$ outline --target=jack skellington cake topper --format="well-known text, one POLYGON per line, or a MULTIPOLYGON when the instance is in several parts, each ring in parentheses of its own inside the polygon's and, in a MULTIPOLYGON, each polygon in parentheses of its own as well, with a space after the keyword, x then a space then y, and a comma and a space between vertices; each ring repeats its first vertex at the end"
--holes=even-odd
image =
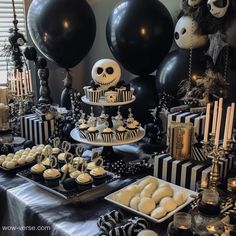
POLYGON ((115 61, 111 59, 101 59, 95 63, 92 69, 92 77, 95 83, 99 85, 104 90, 106 90, 113 86, 114 86, 119 82, 121 75, 121 70, 119 64, 115 61))

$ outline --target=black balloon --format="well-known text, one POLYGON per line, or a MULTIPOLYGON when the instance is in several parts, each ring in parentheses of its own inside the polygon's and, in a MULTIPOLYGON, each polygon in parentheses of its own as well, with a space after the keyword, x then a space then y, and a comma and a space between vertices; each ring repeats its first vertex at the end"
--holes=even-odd
POLYGON ((46 59, 42 57, 38 57, 36 61, 36 65, 38 69, 42 69, 46 68, 47 64, 47 63, 46 59))
POLYGON ((29 31, 34 43, 44 56, 51 60, 56 62, 60 66, 66 68, 70 68, 75 66, 84 58, 91 48, 95 38, 96 30, 96 23, 94 14, 88 3, 84 0, 34 0, 30 6, 27 19, 29 31))
POLYGON ((143 76, 135 78, 130 81, 130 83, 135 90, 135 94, 136 98, 135 102, 132 105, 133 111, 135 118, 143 124, 145 124, 153 121, 153 117, 151 116, 150 111, 149 109, 153 109, 156 105, 158 100, 158 96, 155 85, 155 76, 151 75, 146 75, 148 76, 143 76))
POLYGON ((31 46, 27 46, 24 51, 24 56, 25 54, 26 59, 34 61, 36 61, 37 56, 37 52, 35 48, 31 46))
MULTIPOLYGON (((190 55, 190 50, 178 49, 168 54, 160 65, 157 71, 156 80, 156 87, 159 92, 165 92, 175 97, 181 98, 176 95, 178 95, 179 85, 182 80, 187 80, 189 77, 190 55)), ((200 49, 194 49, 192 52, 191 75, 202 75, 205 71, 207 67, 207 61, 204 55, 204 50, 200 49)))
POLYGON ((125 0, 118 5, 113 11, 107 22, 106 33, 107 41, 111 51, 116 59, 129 71, 138 75, 146 75, 151 73, 156 70, 157 67, 168 52, 172 44, 173 38, 174 28, 171 15, 163 4, 157 0, 125 0))

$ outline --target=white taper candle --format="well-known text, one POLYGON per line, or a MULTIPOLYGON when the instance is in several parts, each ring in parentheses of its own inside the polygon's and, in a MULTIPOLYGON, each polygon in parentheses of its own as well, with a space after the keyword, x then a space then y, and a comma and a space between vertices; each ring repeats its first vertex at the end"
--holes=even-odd
POLYGON ((217 115, 218 113, 218 101, 215 101, 214 104, 213 118, 212 127, 212 133, 215 134, 216 130, 217 115))
POLYGON ((204 136, 204 142, 208 142, 209 127, 210 119, 210 112, 211 104, 209 103, 207 104, 206 117, 205 125, 204 136))
POLYGON ((223 144, 223 148, 227 148, 228 135, 229 127, 229 123, 231 112, 231 107, 228 107, 227 110, 226 118, 225 123, 224 135, 223 144))
POLYGON ((232 103, 231 106, 231 110, 229 123, 228 136, 228 140, 231 140, 232 138, 233 127, 234 121, 235 106, 235 103, 232 103))

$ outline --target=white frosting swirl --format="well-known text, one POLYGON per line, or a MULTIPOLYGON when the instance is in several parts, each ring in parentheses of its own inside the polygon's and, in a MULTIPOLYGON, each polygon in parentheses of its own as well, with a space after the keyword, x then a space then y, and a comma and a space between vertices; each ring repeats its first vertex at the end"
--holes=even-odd
POLYGON ((89 129, 88 127, 88 132, 96 132, 97 130, 97 128, 95 127, 90 127, 89 129))
POLYGON ((48 169, 44 171, 43 176, 45 179, 55 179, 60 177, 61 175, 61 174, 58 169, 48 169))
POLYGON ((107 129, 106 127, 103 131, 103 133, 112 133, 112 129, 107 127, 107 129))
POLYGON ((87 173, 83 173, 79 175, 76 179, 79 183, 88 183, 92 181, 92 177, 88 174, 87 173))
POLYGON ((119 126, 117 129, 117 131, 122 132, 126 131, 126 128, 122 126, 119 126))
POLYGON ((39 163, 31 167, 31 172, 36 173, 43 173, 41 172, 45 171, 46 168, 43 164, 39 163))
POLYGON ((103 167, 97 167, 93 169, 90 171, 91 176, 92 175, 95 176, 101 176, 105 174, 106 172, 103 167))
POLYGON ((74 179, 76 179, 81 173, 81 171, 77 170, 73 172, 71 172, 69 176, 74 179))

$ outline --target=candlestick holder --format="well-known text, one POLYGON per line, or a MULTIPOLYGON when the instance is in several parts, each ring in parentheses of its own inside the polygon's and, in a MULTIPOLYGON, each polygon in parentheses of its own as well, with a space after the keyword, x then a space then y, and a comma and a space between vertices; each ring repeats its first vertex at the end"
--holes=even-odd
POLYGON ((209 188, 213 190, 216 190, 217 186, 220 176, 219 163, 219 159, 225 155, 224 150, 221 146, 214 145, 213 150, 211 153, 212 158, 213 156, 212 162, 212 166, 210 174, 210 181, 209 188))

